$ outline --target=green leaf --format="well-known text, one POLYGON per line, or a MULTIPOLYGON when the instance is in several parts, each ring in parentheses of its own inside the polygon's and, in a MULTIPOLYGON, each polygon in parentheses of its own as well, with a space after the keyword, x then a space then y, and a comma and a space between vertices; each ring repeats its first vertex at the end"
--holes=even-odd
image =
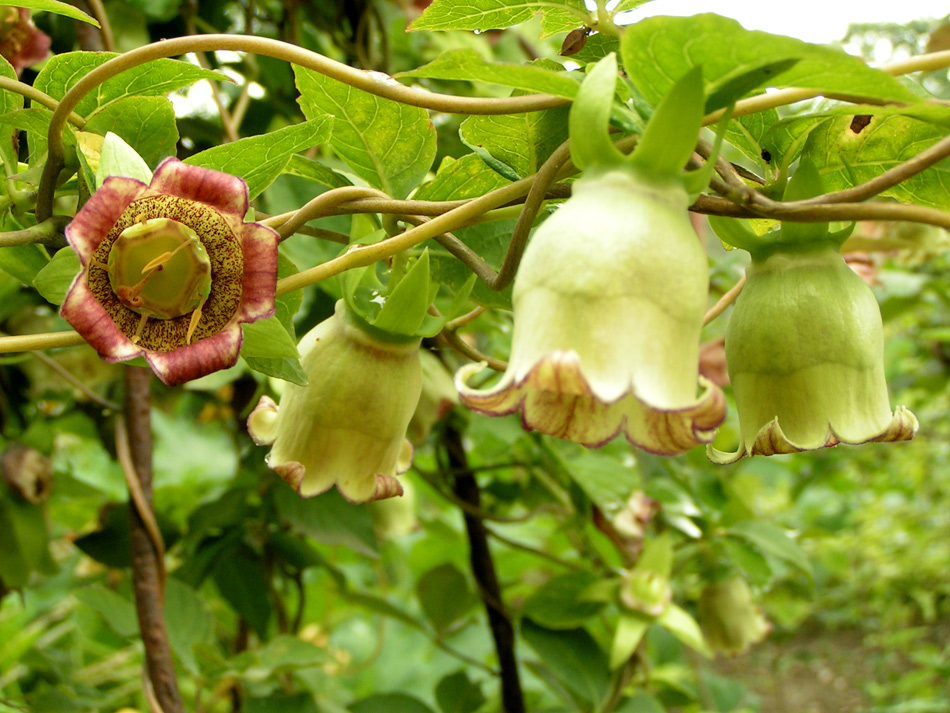
MULTIPOLYGON (((13 144, 14 129, 5 123, 0 131, 0 161, 5 169, 16 170, 18 159, 18 155, 13 144)), ((11 91, 1 91, 0 96, 0 115, 22 110, 24 105, 24 99, 22 95, 11 91)), ((15 70, 5 58, 0 57, 0 76, 14 81, 18 80, 15 70)))
POLYGON ((702 67, 696 67, 684 74, 663 98, 652 115, 640 140, 630 158, 630 163, 651 175, 665 177, 678 176, 695 149, 702 123, 703 105, 702 67))
POLYGON ((370 94, 318 73, 295 65, 296 84, 301 95, 298 101, 306 117, 312 119, 328 115, 334 116, 330 146, 350 168, 373 186, 396 198, 404 198, 422 179, 431 167, 436 151, 436 133, 425 109, 405 105, 370 94))
POLYGON ((317 667, 326 663, 329 657, 327 652, 312 643, 293 636, 279 635, 269 641, 262 648, 242 653, 231 662, 234 668, 243 672, 243 678, 257 682, 267 681, 276 675, 301 669, 317 667))
POLYGON ((14 246, 0 248, 0 270, 27 285, 31 285, 41 270, 48 264, 49 260, 44 249, 37 244, 14 246))
POLYGON ((758 587, 764 587, 772 581, 773 572, 766 558, 757 550, 745 540, 734 537, 725 537, 720 540, 729 558, 737 568, 744 573, 752 584, 758 587))
POLYGON ((756 520, 747 520, 735 524, 728 530, 728 534, 744 539, 757 547, 765 554, 776 558, 798 569, 812 580, 814 576, 811 564, 805 554, 796 542, 781 528, 772 524, 756 520))
POLYGON ((327 141, 330 136, 332 122, 329 117, 323 116, 311 120, 279 129, 270 133, 242 139, 208 149, 185 159, 185 163, 221 171, 243 178, 248 186, 249 196, 252 201, 283 172, 294 154, 327 141))
POLYGON ((711 87, 704 108, 704 113, 710 113, 731 105, 741 98, 769 81, 772 77, 782 73, 788 71, 798 63, 799 59, 794 57, 775 60, 764 60, 761 66, 744 66, 738 71, 725 76, 711 87))
POLYGON ((182 581, 174 577, 166 579, 165 598, 165 610, 171 614, 167 618, 167 623, 169 642, 175 654, 184 667, 194 675, 199 675, 200 671, 193 650, 194 645, 201 643, 209 643, 213 640, 214 618, 205 601, 197 591, 182 581))
POLYGON ((313 538, 319 542, 330 545, 343 545, 364 556, 379 557, 379 552, 371 518, 366 508, 347 502, 335 489, 313 498, 303 499, 290 488, 280 487, 274 490, 274 500, 279 518, 297 532, 313 538))
POLYGON ((479 684, 472 681, 466 672, 461 670, 445 676, 437 683, 435 690, 435 698, 442 713, 474 713, 480 709, 486 701, 479 684))
POLYGON ((163 159, 176 153, 179 136, 173 107, 170 101, 162 97, 147 96, 149 97, 129 97, 113 102, 92 114, 84 127, 84 131, 106 136, 111 132, 125 140, 141 157, 147 166, 155 166, 163 159))
POLYGON ((352 185, 351 180, 318 162, 295 153, 284 168, 284 173, 295 175, 306 179, 329 188, 334 188, 352 185))
POLYGON ((654 618, 633 613, 623 612, 619 618, 612 642, 609 661, 610 670, 615 670, 624 664, 632 655, 642 640, 654 618))
POLYGON ((626 159, 614 145, 609 134, 609 124, 616 89, 617 69, 616 55, 610 54, 602 60, 588 73, 574 102, 571 107, 569 116, 570 150, 573 163, 581 170, 596 166, 605 167, 622 163, 626 159))
POLYGON ((439 168, 435 178, 422 185, 413 196, 415 200, 438 201, 460 200, 474 198, 511 183, 487 165, 477 154, 467 154, 459 159, 445 158, 439 168))
POLYGON ((88 23, 98 28, 100 27, 99 22, 81 10, 66 3, 58 0, 11 0, 10 2, 4 3, 10 6, 27 8, 38 11, 43 11, 65 16, 77 20, 88 23))
POLYGON ((348 706, 350 713, 434 713, 431 709, 421 701, 411 696, 400 693, 392 693, 388 694, 375 694, 357 701, 348 706))
POLYGON ((523 615, 549 629, 573 629, 579 627, 590 618, 598 614, 603 608, 604 602, 586 600, 584 595, 594 583, 602 581, 598 576, 585 572, 571 572, 553 577, 533 592, 524 605, 523 615))
POLYGON ((255 632, 262 638, 266 638, 271 612, 269 593, 269 578, 264 562, 260 556, 240 541, 235 541, 216 559, 213 565, 212 575, 221 595, 239 615, 245 618, 255 632))
POLYGON ((96 188, 100 187, 109 176, 116 176, 134 178, 148 185, 152 178, 152 173, 147 164, 139 154, 117 134, 110 131, 105 134, 101 151, 99 164, 96 173, 96 188))
POLYGON ((565 24, 568 30, 590 21, 590 14, 582 0, 469 0, 463 4, 456 0, 434 0, 419 17, 408 26, 409 31, 428 30, 467 30, 482 31, 507 28, 526 21, 539 12, 543 12, 548 23, 544 28, 546 36, 559 30, 554 28, 565 24))
MULTIPOLYGON (((862 128, 852 122, 853 116, 844 116, 827 120, 810 132, 802 154, 815 164, 821 174, 826 191, 840 190, 866 181, 907 160, 945 137, 947 131, 929 123, 902 116, 875 117, 862 128)), ((950 182, 950 165, 945 161, 914 175, 880 194, 901 201, 945 210, 950 209, 950 193, 946 190, 950 182)))
POLYGON ((417 582, 416 591, 423 612, 438 634, 443 634, 450 630, 453 624, 460 621, 474 607, 478 600, 471 590, 465 577, 453 564, 446 563, 429 570, 420 576, 417 582))
POLYGON ((573 99, 577 94, 580 84, 572 75, 562 71, 555 71, 535 64, 521 65, 485 61, 479 53, 472 49, 458 49, 443 53, 434 61, 415 69, 399 73, 396 77, 421 77, 448 80, 485 82, 510 87, 528 92, 542 93, 573 99))
POLYGON ((826 95, 872 98, 889 102, 918 103, 920 99, 885 72, 869 67, 864 61, 837 48, 811 44, 795 39, 763 32, 746 30, 735 20, 711 14, 702 14, 689 17, 650 17, 628 27, 623 38, 623 62, 627 75, 650 102, 654 103, 669 91, 675 80, 694 67, 702 66, 704 81, 714 89, 733 78, 767 65, 793 59, 799 60, 795 65, 774 75, 765 76, 760 86, 809 88, 826 95))
POLYGON ((561 108, 518 114, 490 116, 469 116, 462 123, 458 132, 464 143, 501 175, 513 181, 535 173, 556 148, 567 139, 569 108, 561 108))
POLYGON ((81 269, 81 265, 78 256, 71 248, 63 248, 56 252, 51 260, 38 272, 33 280, 33 285, 42 296, 53 304, 61 305, 72 282, 81 269))
POLYGON ((99 585, 90 585, 78 588, 72 593, 79 602, 97 612, 114 631, 121 636, 130 638, 139 635, 139 629, 136 611, 133 602, 114 591, 99 585))
POLYGON ((527 643, 538 655, 544 663, 570 691, 586 703, 584 710, 593 710, 595 703, 601 701, 607 689, 609 673, 607 656, 590 634, 584 629, 556 631, 545 628, 526 618, 521 623, 521 633, 527 643))
POLYGON ((286 357, 282 358, 251 357, 244 359, 247 367, 264 375, 283 380, 302 386, 306 386, 308 382, 307 375, 300 364, 299 359, 286 357))
POLYGON ((747 157, 761 164, 775 165, 770 150, 763 155, 763 151, 767 151, 764 144, 764 139, 769 129, 779 121, 778 110, 772 109, 759 112, 741 117, 729 122, 726 130, 725 139, 733 146, 738 149, 747 157))
POLYGON ((249 357, 268 358, 299 358, 296 343, 279 319, 275 316, 247 324, 242 324, 244 339, 241 350, 241 354, 245 359, 249 357))
POLYGON ((247 713, 325 713, 322 709, 318 707, 313 694, 306 692, 291 694, 276 691, 265 698, 250 697, 242 699, 242 712, 247 713))
POLYGON ((20 588, 26 585, 32 572, 50 574, 56 571, 56 567, 49 553, 48 546, 48 536, 43 508, 29 503, 18 498, 7 498, 0 494, 0 578, 8 588, 20 588))
POLYGON ((712 658, 713 654, 705 640, 698 624, 692 616, 675 604, 670 604, 656 621, 683 643, 707 658, 712 658))
POLYGON ((608 514, 613 514, 623 508, 632 493, 640 484, 640 477, 636 468, 631 465, 623 463, 616 452, 612 452, 609 446, 607 450, 591 450, 574 447, 568 444, 558 443, 557 447, 564 457, 570 477, 577 486, 581 488, 591 501, 608 514))
POLYGON ((648 540, 635 566, 635 570, 652 572, 666 579, 671 578, 673 559, 673 546, 672 537, 668 531, 661 535, 648 540))

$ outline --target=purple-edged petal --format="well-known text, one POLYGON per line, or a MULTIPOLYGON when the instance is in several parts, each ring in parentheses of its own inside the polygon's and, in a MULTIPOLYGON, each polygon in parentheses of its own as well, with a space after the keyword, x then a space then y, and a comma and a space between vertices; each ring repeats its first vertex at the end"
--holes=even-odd
POLYGON ((127 360, 140 355, 144 350, 132 343, 119 329, 112 318, 95 298, 87 286, 85 269, 74 280, 61 308, 61 314, 88 343, 93 346, 103 359, 110 362, 127 360))
POLYGON ((240 240, 244 259, 244 267, 242 301, 238 319, 242 322, 253 321, 270 317, 275 313, 275 298, 278 266, 277 249, 279 242, 279 235, 269 228, 255 223, 246 223, 241 226, 240 240))
POLYGON ((237 361, 243 336, 240 326, 235 323, 214 335, 196 342, 190 345, 166 352, 147 351, 144 356, 156 374, 169 387, 233 366, 237 361))
POLYGON ((236 217, 241 221, 248 210, 248 193, 246 183, 240 178, 215 170, 188 165, 172 157, 163 161, 156 169, 149 187, 149 194, 170 194, 189 200, 199 201, 217 210, 225 217, 236 217))
POLYGON ((69 243, 77 253, 84 267, 104 238, 109 234, 126 208, 146 191, 147 186, 140 181, 130 178, 114 176, 106 179, 102 187, 93 194, 65 229, 65 234, 69 243))

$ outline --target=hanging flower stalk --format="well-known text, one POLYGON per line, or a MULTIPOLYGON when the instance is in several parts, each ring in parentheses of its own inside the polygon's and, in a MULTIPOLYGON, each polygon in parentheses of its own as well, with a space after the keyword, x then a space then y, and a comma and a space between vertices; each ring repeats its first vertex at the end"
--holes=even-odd
POLYGON ((278 234, 262 225, 243 222, 248 208, 248 191, 243 179, 213 170, 190 166, 171 157, 158 166, 149 184, 130 178, 109 176, 66 228, 66 238, 81 260, 82 270, 73 281, 60 313, 107 361, 116 362, 143 356, 164 384, 175 385, 233 365, 237 361, 243 336, 240 325, 274 315, 278 234))
MULTIPOLYGON (((883 327, 878 304, 869 286, 848 267, 838 251, 851 229, 831 234, 828 224, 783 224, 780 230, 760 237, 730 219, 715 219, 710 222, 723 239, 749 251, 752 257, 745 286, 736 303, 728 325, 725 340, 727 367, 734 390, 740 425, 740 445, 734 454, 708 447, 709 458, 718 463, 730 463, 744 456, 786 454, 836 445, 913 439, 918 427, 916 417, 904 407, 890 409, 883 365, 883 327)), ((785 199, 808 198, 822 191, 819 175, 813 165, 802 161, 790 185, 785 199)))
POLYGON ((699 339, 708 293, 707 257, 688 219, 689 193, 681 172, 691 154, 701 123, 703 100, 701 73, 696 69, 683 78, 658 107, 633 155, 622 156, 610 141, 606 128, 614 93, 617 63, 611 54, 588 75, 573 106, 570 119, 572 158, 586 173, 573 186, 572 197, 538 228, 527 248, 513 288, 514 328, 510 365, 499 382, 485 389, 473 389, 468 382, 481 365, 464 366, 455 379, 463 402, 478 413, 497 416, 520 412, 524 427, 597 448, 621 433, 634 445, 659 454, 677 454, 711 440, 726 411, 724 397, 717 387, 698 375, 699 339))

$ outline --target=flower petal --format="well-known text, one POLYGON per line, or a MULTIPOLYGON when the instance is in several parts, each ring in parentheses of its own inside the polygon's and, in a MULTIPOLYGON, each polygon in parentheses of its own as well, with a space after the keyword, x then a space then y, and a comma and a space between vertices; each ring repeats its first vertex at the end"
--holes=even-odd
POLYGON ((102 186, 89 199, 65 229, 65 234, 69 243, 77 253, 84 267, 101 242, 112 230, 124 210, 148 188, 140 181, 130 178, 113 176, 106 179, 102 186))
POLYGON ((163 352, 147 351, 145 357, 157 376, 169 387, 233 366, 237 361, 243 336, 240 326, 235 322, 216 334, 186 346, 170 351, 163 352))
POLYGON ((131 342, 121 331, 89 289, 87 282, 87 272, 85 268, 74 280, 61 307, 61 314, 73 327, 100 355, 103 359, 110 362, 123 361, 141 355, 144 350, 131 342))
POLYGON ((167 194, 190 200, 199 201, 216 209, 224 216, 233 216, 242 221, 248 209, 248 195, 246 183, 241 178, 215 170, 188 165, 171 156, 162 162, 156 169, 149 187, 149 194, 167 194))
POLYGON ((279 235, 269 228, 255 223, 242 223, 239 233, 243 255, 243 274, 242 299, 237 318, 241 322, 249 322, 270 317, 276 312, 275 298, 278 266, 278 253, 279 235))
POLYGON ((658 409, 629 392, 613 403, 607 403, 597 398, 581 370, 580 359, 575 352, 561 350, 551 353, 534 366, 520 383, 514 383, 508 374, 494 387, 483 392, 468 387, 465 381, 483 365, 468 365, 459 370, 455 380, 461 399, 472 410, 491 416, 506 415, 520 410, 524 428, 580 443, 588 447, 600 447, 622 432, 630 443, 650 452, 669 455, 681 453, 712 439, 715 428, 724 420, 726 404, 722 392, 708 380, 699 377, 705 393, 694 403, 678 409, 658 409))

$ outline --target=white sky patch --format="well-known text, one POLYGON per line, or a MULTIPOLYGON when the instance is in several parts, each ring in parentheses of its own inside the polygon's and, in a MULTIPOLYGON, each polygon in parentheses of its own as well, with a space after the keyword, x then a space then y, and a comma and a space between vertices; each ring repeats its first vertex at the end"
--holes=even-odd
POLYGON ((950 12, 950 4, 945 0, 900 0, 896 2, 878 1, 855 3, 838 0, 795 0, 791 2, 752 0, 655 0, 625 14, 625 24, 656 15, 687 16, 707 12, 737 19, 747 30, 759 30, 793 37, 814 43, 830 43, 842 40, 850 24, 891 22, 902 24, 915 20, 945 18, 950 12))

